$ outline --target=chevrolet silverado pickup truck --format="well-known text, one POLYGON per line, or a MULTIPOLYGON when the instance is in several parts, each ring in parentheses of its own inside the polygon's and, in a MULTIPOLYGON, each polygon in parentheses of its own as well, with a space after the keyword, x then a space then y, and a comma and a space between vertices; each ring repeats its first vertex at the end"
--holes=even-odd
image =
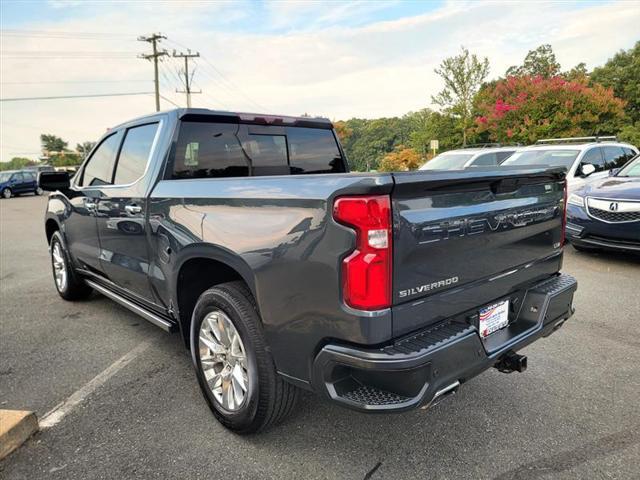
POLYGON ((395 412, 431 406, 455 392, 465 382, 492 366, 504 372, 524 371, 528 360, 517 351, 556 330, 572 315, 576 280, 561 273, 565 220, 566 184, 563 169, 531 166, 389 173, 351 173, 330 120, 221 112, 202 109, 179 109, 136 119, 109 130, 97 144, 72 180, 63 172, 41 173, 40 186, 50 192, 44 223, 56 289, 64 300, 80 300, 97 291, 169 332, 178 332, 190 352, 202 393, 216 418, 226 427, 240 433, 256 432, 280 420, 292 409, 299 389, 311 390, 340 405, 364 412, 395 412))

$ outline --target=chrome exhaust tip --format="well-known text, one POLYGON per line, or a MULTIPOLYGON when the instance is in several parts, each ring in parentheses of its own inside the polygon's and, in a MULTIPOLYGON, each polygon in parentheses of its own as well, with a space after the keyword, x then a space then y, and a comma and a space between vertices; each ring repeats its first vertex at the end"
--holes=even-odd
POLYGON ((431 401, 427 404, 420 408, 424 410, 433 407, 440 403, 442 400, 455 394, 458 389, 461 383, 457 380, 456 381, 445 387, 437 391, 431 401))

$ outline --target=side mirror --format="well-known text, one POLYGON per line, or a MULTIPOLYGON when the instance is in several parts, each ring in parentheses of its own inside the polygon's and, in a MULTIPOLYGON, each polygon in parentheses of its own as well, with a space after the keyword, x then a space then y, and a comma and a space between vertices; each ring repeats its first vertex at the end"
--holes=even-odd
POLYGON ((581 174, 585 177, 586 177, 594 173, 596 170, 595 166, 591 164, 583 164, 581 168, 581 174))
POLYGON ((48 171, 46 172, 41 172, 38 179, 38 184, 41 189, 47 191, 67 190, 70 186, 70 178, 68 172, 58 172, 56 171, 52 172, 48 171))
POLYGON ((609 176, 614 176, 619 172, 620 168, 617 168, 609 170, 609 176))

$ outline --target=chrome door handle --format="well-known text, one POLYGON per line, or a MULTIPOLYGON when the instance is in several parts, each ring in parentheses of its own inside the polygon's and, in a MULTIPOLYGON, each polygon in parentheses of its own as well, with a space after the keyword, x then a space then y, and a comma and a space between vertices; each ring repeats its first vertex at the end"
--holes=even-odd
POLYGON ((124 208, 127 213, 132 214, 137 214, 141 213, 142 209, 143 208, 137 205, 126 205, 124 208))

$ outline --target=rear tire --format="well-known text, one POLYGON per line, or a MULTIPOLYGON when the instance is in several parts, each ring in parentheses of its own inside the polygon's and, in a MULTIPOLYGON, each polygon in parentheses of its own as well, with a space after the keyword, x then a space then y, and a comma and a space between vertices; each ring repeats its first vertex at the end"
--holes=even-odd
POLYGON ((51 259, 54 281, 57 291, 62 298, 69 301, 77 300, 86 298, 91 294, 92 290, 77 274, 73 268, 62 237, 59 231, 53 233, 50 244, 51 259))
POLYGON ((7 199, 11 198, 13 194, 11 189, 7 187, 2 190, 2 197, 6 199, 7 199))
POLYGON ((252 295, 243 282, 228 282, 216 286, 204 292, 198 300, 192 316, 191 333, 191 350, 198 381, 209 406, 217 420, 225 427, 237 433, 246 434, 257 432, 277 423, 291 412, 297 397, 297 388, 283 380, 276 370, 274 362, 266 344, 260 316, 252 295), (233 397, 229 403, 226 399, 225 387, 232 392, 228 397, 233 397), (242 377, 238 384, 233 378, 242 377), (233 354, 235 344, 238 355, 233 354), (244 359, 234 364, 236 358, 244 359), (226 343, 230 345, 224 353, 226 343), (235 340, 225 341, 230 337, 235 340), (237 377, 235 372, 242 372, 237 377))

